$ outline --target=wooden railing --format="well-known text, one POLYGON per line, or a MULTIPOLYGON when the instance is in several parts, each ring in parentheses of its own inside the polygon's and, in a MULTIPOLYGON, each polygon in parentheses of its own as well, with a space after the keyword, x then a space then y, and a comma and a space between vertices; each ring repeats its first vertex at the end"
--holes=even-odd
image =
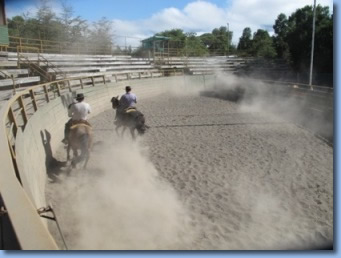
MULTIPOLYGON (((6 212, 9 216, 20 245, 22 249, 45 250, 49 250, 58 249, 57 245, 46 228, 42 223, 36 208, 22 186, 16 158, 16 138, 19 130, 23 130, 32 116, 42 107, 63 94, 77 90, 106 84, 106 74, 92 76, 69 78, 61 80, 50 82, 27 88, 19 92, 7 102, 5 106, 0 111, 1 124, 0 125, 0 162, 1 166, 0 173, 0 192, 6 206, 6 212)), ((131 74, 141 73, 136 78, 142 78, 141 72, 126 73, 122 80, 132 79, 131 74)), ((179 75, 179 70, 175 73, 168 72, 166 76, 179 75)))
POLYGON ((69 54, 80 54, 103 55, 112 55, 112 47, 108 48, 104 48, 99 46, 95 44, 84 43, 80 42, 67 42, 46 40, 26 38, 17 37, 9 36, 9 44, 6 48, 6 51, 15 52, 23 52, 28 49, 36 50, 40 53, 46 53, 69 54))

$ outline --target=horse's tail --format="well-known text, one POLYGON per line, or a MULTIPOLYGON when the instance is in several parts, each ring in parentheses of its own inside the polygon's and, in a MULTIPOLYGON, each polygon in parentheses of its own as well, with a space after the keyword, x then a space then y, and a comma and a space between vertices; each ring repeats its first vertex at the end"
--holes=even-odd
POLYGON ((89 144, 90 140, 90 135, 87 133, 81 135, 79 140, 80 140, 81 157, 82 160, 88 156, 89 148, 90 148, 89 144))
POLYGON ((142 134, 146 131, 147 127, 145 123, 145 117, 142 113, 138 111, 139 114, 138 115, 136 118, 136 128, 139 133, 142 134))

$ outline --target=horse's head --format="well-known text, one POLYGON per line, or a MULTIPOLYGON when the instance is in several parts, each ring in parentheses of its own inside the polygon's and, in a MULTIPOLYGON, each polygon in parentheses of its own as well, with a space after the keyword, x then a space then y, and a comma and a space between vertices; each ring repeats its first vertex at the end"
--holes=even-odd
POLYGON ((111 101, 112 105, 113 110, 114 109, 118 109, 117 108, 119 105, 119 96, 115 97, 112 97, 111 101))

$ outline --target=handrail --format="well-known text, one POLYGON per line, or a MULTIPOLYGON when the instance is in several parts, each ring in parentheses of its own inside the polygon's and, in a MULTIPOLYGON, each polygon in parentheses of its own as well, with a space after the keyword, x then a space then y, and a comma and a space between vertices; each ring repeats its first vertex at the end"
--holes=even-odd
POLYGON ((41 69, 39 65, 35 66, 34 66, 35 64, 25 56, 24 56, 20 54, 18 54, 18 60, 19 66, 20 68, 20 64, 23 63, 28 65, 41 75, 43 78, 47 80, 48 79, 46 75, 44 70, 42 68, 41 69), (24 62, 21 61, 24 60, 24 62))
POLYGON ((9 36, 9 45, 7 46, 7 50, 18 51, 18 49, 27 48, 37 49, 41 53, 60 53, 71 52, 75 54, 87 53, 90 54, 102 54, 112 55, 112 48, 101 48, 95 44, 90 44, 86 42, 82 43, 78 43, 63 41, 57 41, 37 39, 29 38, 25 38, 13 36, 9 36))
POLYGON ((54 65, 50 62, 44 57, 42 55, 38 54, 38 62, 42 61, 44 63, 47 65, 47 68, 50 68, 56 73, 62 74, 64 79, 67 77, 65 72, 64 72, 56 66, 54 65))
MULTIPOLYGON (((312 92, 316 91, 320 93, 324 93, 333 94, 333 89, 332 87, 313 85, 309 85, 301 83, 284 81, 280 81, 266 80, 261 79, 262 82, 273 84, 279 84, 294 87, 297 89, 307 90, 312 92)), ((253 79, 256 80, 258 79, 253 79)))
MULTIPOLYGON (((21 248, 25 250, 57 250, 58 248, 54 240, 42 222, 32 202, 22 187, 16 176, 15 166, 14 168, 11 151, 2 151, 0 157, 1 170, 0 171, 0 191, 3 199, 13 227, 19 242, 21 248), (27 222, 29 222, 29 227, 27 223, 27 222)), ((9 146, 8 142, 8 138, 5 125, 10 107, 9 105, 0 110, 1 125, 0 128, 0 146, 4 147, 9 146)))

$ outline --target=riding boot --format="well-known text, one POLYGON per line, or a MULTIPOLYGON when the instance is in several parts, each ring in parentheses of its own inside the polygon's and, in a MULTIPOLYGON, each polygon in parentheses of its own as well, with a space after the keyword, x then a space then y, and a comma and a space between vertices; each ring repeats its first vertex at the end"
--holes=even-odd
POLYGON ((65 122, 64 133, 64 139, 62 141, 64 144, 68 144, 68 138, 71 126, 72 126, 72 119, 70 119, 66 124, 65 122))

